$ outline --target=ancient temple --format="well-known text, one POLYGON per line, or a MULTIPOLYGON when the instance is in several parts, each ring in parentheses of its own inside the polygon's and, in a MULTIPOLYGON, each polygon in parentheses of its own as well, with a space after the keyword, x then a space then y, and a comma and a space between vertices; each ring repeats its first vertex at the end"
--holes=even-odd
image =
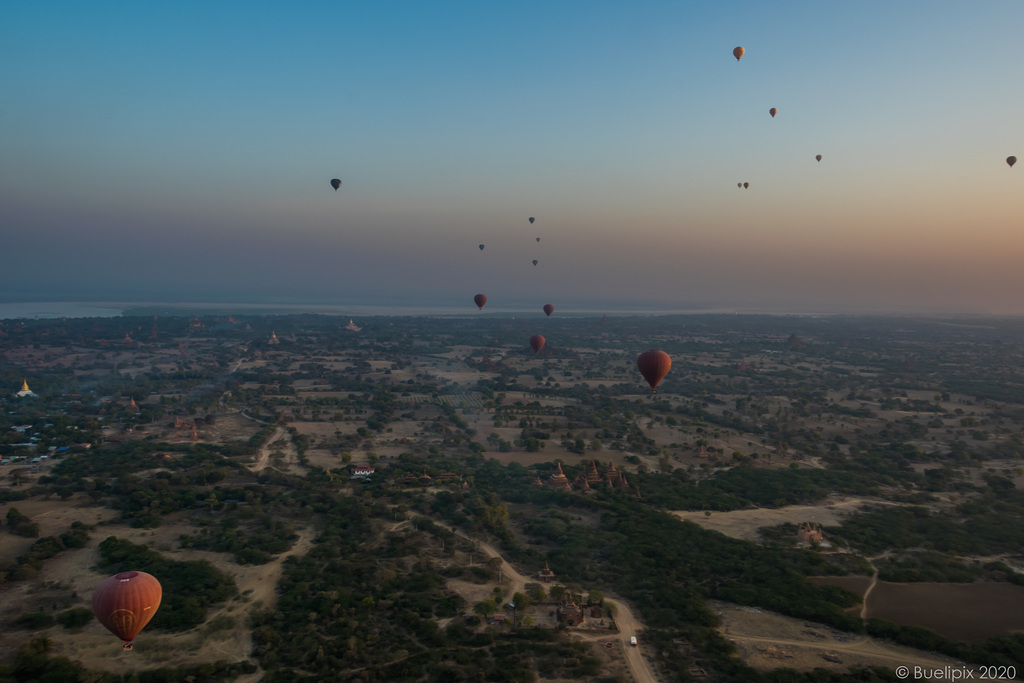
POLYGON ((126 412, 131 413, 139 413, 140 409, 135 402, 133 397, 131 397, 130 402, 128 406, 126 406, 126 412))
POLYGON ((563 490, 568 491, 572 489, 570 482, 563 472, 560 463, 558 463, 556 473, 552 475, 549 480, 549 486, 557 490, 563 490))
POLYGON ((29 397, 34 398, 38 396, 30 390, 26 380, 23 380, 23 386, 20 392, 16 392, 15 396, 21 398, 29 397))
POLYGON ((806 522, 799 526, 798 531, 798 537, 801 542, 821 542, 823 539, 823 533, 820 525, 806 522))
POLYGON ((281 344, 279 340, 276 336, 276 332, 271 331, 273 332, 272 333, 271 337, 268 342, 268 345, 276 345, 281 344))
POLYGON ((348 324, 345 328, 346 330, 355 331, 359 331, 363 328, 356 326, 351 318, 350 319, 348 324))

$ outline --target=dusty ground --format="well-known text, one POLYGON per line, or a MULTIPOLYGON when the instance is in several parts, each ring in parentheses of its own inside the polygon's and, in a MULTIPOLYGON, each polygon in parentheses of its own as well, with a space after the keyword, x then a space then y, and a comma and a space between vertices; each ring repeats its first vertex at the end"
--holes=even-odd
MULTIPOLYGON (((264 565, 238 566, 229 554, 176 549, 178 536, 191 528, 169 519, 156 530, 135 529, 120 525, 105 525, 94 528, 86 548, 64 552, 44 563, 43 569, 35 580, 7 584, 0 593, 0 618, 5 623, 32 605, 51 607, 46 596, 53 592, 49 587, 60 586, 59 594, 75 596, 67 607, 88 607, 92 589, 107 576, 92 569, 99 561, 98 545, 105 538, 113 536, 148 545, 175 560, 207 560, 234 577, 240 594, 219 608, 208 613, 206 625, 182 633, 172 634, 144 631, 136 641, 136 648, 128 655, 122 654, 118 640, 94 620, 77 633, 54 627, 35 632, 9 632, 0 637, 0 661, 9 661, 15 648, 32 637, 45 634, 54 639, 54 656, 68 656, 89 668, 120 672, 137 669, 209 662, 221 659, 236 661, 250 657, 252 645, 247 618, 250 609, 271 606, 276 602, 275 588, 282 569, 282 563, 289 555, 306 553, 312 545, 313 532, 309 529, 299 529, 299 538, 290 550, 264 565), (212 632, 208 625, 212 619, 223 616, 233 620, 225 628, 212 632)), ((49 510, 49 516, 82 514, 83 510, 66 504, 65 510, 49 510)), ((238 679, 254 683, 262 674, 238 679)))
POLYGON ((882 500, 862 498, 835 498, 816 505, 786 506, 775 509, 763 508, 725 512, 712 512, 710 516, 701 511, 673 511, 674 515, 681 519, 693 522, 707 529, 714 530, 734 538, 751 541, 759 540, 758 528, 768 526, 773 526, 785 523, 800 524, 804 522, 813 522, 826 526, 835 526, 841 524, 843 518, 857 513, 860 508, 867 505, 900 505, 882 500))
MULTIPOLYGON (((886 643, 867 636, 838 632, 819 624, 808 623, 759 609, 739 606, 728 603, 709 601, 710 605, 723 620, 720 630, 726 638, 736 646, 738 654, 747 664, 760 670, 788 667, 802 671, 823 668, 838 672, 847 672, 850 666, 879 666, 894 669, 902 664, 912 670, 915 665, 928 668, 959 667, 959 663, 952 659, 886 643)), ((976 669, 975 678, 980 675, 976 669)))

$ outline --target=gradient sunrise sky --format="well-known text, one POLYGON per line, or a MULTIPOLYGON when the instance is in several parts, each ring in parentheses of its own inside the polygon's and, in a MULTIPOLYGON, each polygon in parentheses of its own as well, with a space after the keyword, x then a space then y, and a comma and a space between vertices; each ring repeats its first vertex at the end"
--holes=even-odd
POLYGON ((823 312, 871 311, 1024 313, 1024 161, 1011 170, 1005 157, 1024 157, 1024 3, 940 1, 862 2, 313 2, 45 2, 7 3, 0 26, 0 295, 7 300, 305 301, 336 304, 457 305, 484 291, 494 307, 689 308, 823 312), (740 63, 731 54, 738 44, 747 50, 740 63))

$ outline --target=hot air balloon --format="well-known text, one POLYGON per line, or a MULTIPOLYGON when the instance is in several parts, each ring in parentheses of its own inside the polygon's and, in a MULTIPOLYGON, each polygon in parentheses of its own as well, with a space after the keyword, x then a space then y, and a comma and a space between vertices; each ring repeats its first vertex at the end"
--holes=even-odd
POLYGON ((749 187, 749 182, 744 182, 743 185, 744 189, 748 189, 749 187))
POLYGON ((538 262, 538 260, 534 259, 532 262, 533 265, 536 266, 537 266, 538 262))
POLYGON ((532 349, 537 353, 543 348, 546 342, 545 338, 541 335, 537 334, 530 337, 529 342, 532 349))
POLYGON ((540 243, 541 239, 540 237, 536 237, 536 242, 540 243))
POLYGON ((737 183, 737 187, 742 189, 743 185, 743 183, 737 183))
POLYGON ((156 578, 146 572, 126 571, 113 576, 100 583, 93 593, 92 604, 94 614, 101 624, 124 641, 124 650, 132 650, 131 642, 153 617, 159 608, 162 595, 162 587, 156 578))
POLYGON ((744 55, 745 51, 743 47, 737 47, 733 49, 733 54, 738 62, 744 55))
POLYGON ((548 318, 554 311, 554 306, 550 304, 546 304, 543 306, 543 310, 548 318))
POLYGON ((484 244, 480 244, 479 247, 480 250, 483 251, 485 247, 485 245, 484 244))
POLYGON ((474 296, 474 303, 478 304, 478 309, 482 309, 486 303, 487 299, 486 295, 482 294, 478 294, 474 296))
POLYGON ((535 220, 535 217, 530 216, 529 219, 530 224, 533 224, 535 220))
POLYGON ((819 164, 822 158, 822 155, 819 154, 815 156, 816 159, 819 164))
POLYGON ((769 112, 772 118, 774 118, 778 111, 778 109, 774 107, 769 110, 769 112))
POLYGON ((1012 168, 1015 163, 1016 163, 1017 159, 1015 156, 1010 156, 1006 158, 1006 163, 1012 168))
POLYGON ((330 182, 331 186, 337 191, 340 187, 342 183, 343 182, 339 179, 334 178, 330 182))
POLYGON ((654 393, 656 387, 667 374, 671 367, 671 359, 667 353, 659 350, 649 350, 640 354, 637 361, 638 368, 654 393))

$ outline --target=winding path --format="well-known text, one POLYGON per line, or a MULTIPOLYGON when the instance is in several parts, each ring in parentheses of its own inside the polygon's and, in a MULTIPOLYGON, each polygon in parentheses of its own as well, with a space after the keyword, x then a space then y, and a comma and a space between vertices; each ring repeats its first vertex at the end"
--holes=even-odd
MULTIPOLYGON (((642 656, 642 647, 632 647, 629 643, 630 637, 635 636, 642 628, 642 623, 634 617, 632 611, 624 601, 606 597, 604 601, 614 606, 615 612, 614 620, 619 629, 618 635, 623 647, 626 663, 637 683, 654 683, 658 680, 646 659, 642 656)), ((501 558, 500 571, 512 582, 512 592, 525 592, 525 584, 534 580, 519 573, 496 549, 486 542, 472 538, 460 530, 456 530, 446 525, 438 523, 438 525, 450 530, 456 535, 472 543, 491 558, 501 558)))

